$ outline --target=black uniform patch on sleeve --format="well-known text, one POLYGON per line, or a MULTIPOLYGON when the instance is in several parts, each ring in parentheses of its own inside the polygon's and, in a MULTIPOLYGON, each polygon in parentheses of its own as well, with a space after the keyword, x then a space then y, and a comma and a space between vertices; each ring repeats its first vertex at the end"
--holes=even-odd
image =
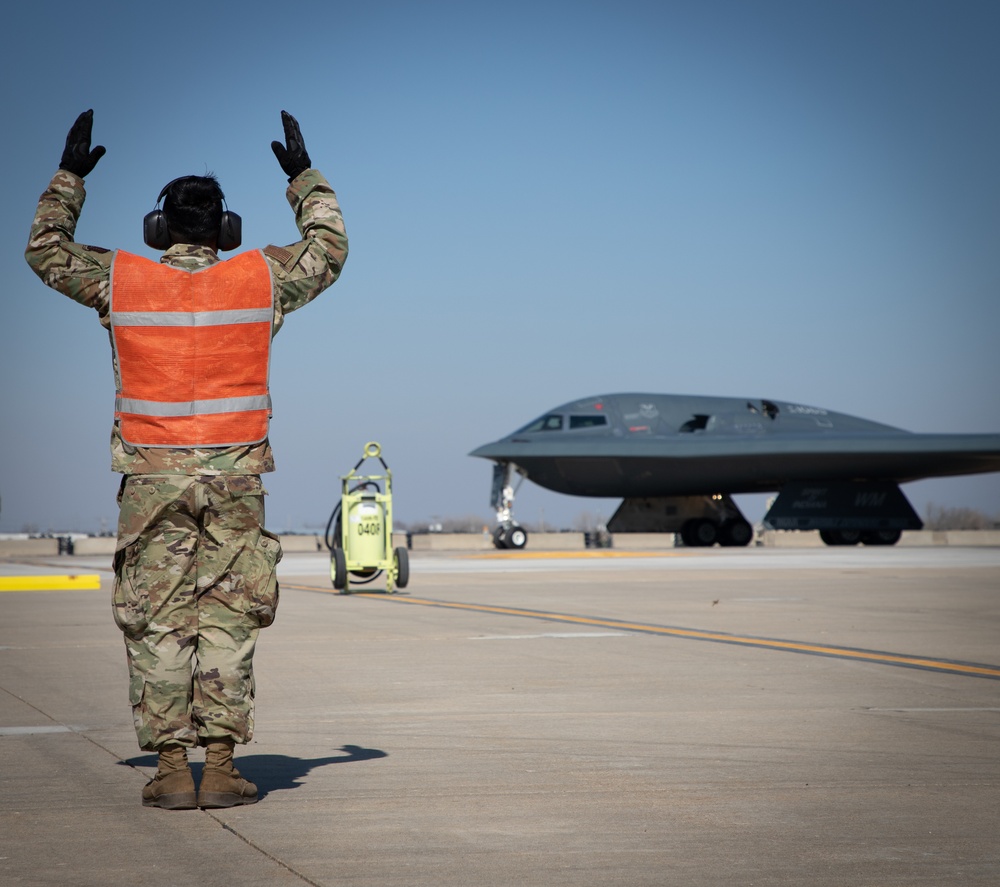
POLYGON ((90 252, 101 253, 107 253, 111 251, 105 248, 94 246, 84 246, 84 249, 90 252))
POLYGON ((266 255, 274 259, 284 266, 288 265, 293 261, 294 257, 292 252, 284 248, 272 245, 268 245, 261 251, 266 255))

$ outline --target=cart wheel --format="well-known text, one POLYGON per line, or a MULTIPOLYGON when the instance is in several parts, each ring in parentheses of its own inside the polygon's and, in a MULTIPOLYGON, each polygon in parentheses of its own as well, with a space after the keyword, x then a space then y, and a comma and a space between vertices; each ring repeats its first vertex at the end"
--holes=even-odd
POLYGON ((333 587, 338 590, 346 589, 347 583, 346 557, 343 549, 336 548, 332 550, 331 567, 331 575, 333 587))
POLYGON ((405 588, 408 583, 409 577, 408 553, 406 549, 401 547, 394 549, 396 565, 396 579, 395 584, 397 588, 405 588))

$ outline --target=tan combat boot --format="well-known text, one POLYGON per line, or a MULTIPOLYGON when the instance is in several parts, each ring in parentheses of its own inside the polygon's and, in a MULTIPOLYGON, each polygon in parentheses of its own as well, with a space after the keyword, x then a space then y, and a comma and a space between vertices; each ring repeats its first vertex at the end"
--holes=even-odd
POLYGON ((142 790, 142 805, 174 810, 196 808, 196 798, 194 781, 188 762, 185 748, 178 745, 169 745, 160 750, 157 774, 142 790))
POLYGON ((233 765, 233 751, 235 743, 231 740, 215 740, 207 742, 206 751, 206 760, 201 782, 197 797, 197 805, 201 808, 222 808, 255 803, 258 799, 256 786, 242 777, 233 765))

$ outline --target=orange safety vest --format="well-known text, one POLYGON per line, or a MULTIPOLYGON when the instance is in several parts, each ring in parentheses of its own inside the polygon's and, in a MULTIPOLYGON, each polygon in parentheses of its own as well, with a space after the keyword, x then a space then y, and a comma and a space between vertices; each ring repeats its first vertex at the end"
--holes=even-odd
POLYGON ((274 309, 270 268, 260 251, 251 251, 193 272, 120 251, 114 257, 111 278, 111 333, 117 368, 116 416, 123 440, 130 445, 157 447, 217 447, 259 443, 267 437, 270 409, 268 378, 274 309))

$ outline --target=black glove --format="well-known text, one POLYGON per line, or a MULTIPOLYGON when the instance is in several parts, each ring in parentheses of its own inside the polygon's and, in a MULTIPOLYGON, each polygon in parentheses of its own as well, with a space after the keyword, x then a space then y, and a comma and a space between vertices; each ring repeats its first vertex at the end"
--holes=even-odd
POLYGON ((106 152, 105 146, 98 146, 91 150, 91 144, 93 117, 93 109, 80 114, 68 134, 64 151, 60 163, 60 168, 73 173, 82 178, 87 176, 106 152))
POLYGON ((303 141, 298 122, 289 114, 283 110, 281 115, 284 131, 286 146, 277 141, 272 141, 271 146, 278 161, 290 182, 303 171, 311 167, 311 162, 303 141))

